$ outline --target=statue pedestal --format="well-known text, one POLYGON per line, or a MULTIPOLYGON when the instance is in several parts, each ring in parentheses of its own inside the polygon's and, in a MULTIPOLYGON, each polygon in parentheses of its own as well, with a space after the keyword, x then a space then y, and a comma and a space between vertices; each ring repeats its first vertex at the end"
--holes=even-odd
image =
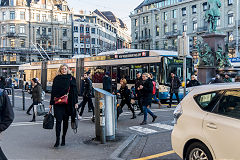
POLYGON ((225 50, 225 43, 224 39, 226 36, 227 35, 216 33, 208 33, 202 36, 203 40, 203 42, 208 44, 214 53, 215 52, 218 50, 218 46, 220 46, 224 52, 225 50))
POLYGON ((199 82, 202 84, 208 84, 212 79, 212 78, 216 76, 216 68, 214 67, 198 67, 198 77, 197 77, 199 82))

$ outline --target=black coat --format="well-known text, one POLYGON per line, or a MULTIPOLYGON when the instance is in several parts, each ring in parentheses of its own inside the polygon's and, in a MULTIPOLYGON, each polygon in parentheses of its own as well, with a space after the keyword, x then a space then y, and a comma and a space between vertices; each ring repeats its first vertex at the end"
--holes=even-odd
POLYGON ((13 108, 11 104, 10 100, 8 96, 5 92, 2 91, 4 90, 0 90, 0 132, 1 132, 7 129, 13 121, 14 119, 14 115, 13 108))
POLYGON ((131 96, 130 91, 127 86, 123 87, 120 87, 119 92, 121 96, 121 99, 126 101, 130 101, 131 100, 131 96))
POLYGON ((169 79, 170 83, 168 86, 170 86, 170 93, 175 93, 179 92, 179 89, 181 85, 181 82, 178 77, 174 76, 173 80, 172 78, 169 79))
MULTIPOLYGON (((78 93, 76 84, 76 80, 72 75, 68 74, 69 75, 59 75, 54 78, 52 87, 51 96, 50 104, 52 105, 56 105, 54 103, 54 97, 56 97, 58 98, 68 93, 68 89, 69 90, 68 99, 68 103, 66 111, 68 115, 75 115, 75 104, 79 103, 78 102, 78 93), (69 89, 70 87, 70 91, 69 89)), ((55 107, 56 109, 58 108, 56 107, 55 107)))
POLYGON ((187 84, 187 87, 199 86, 201 84, 196 80, 192 80, 188 82, 190 83, 187 84))
POLYGON ((110 77, 108 76, 104 76, 103 79, 103 90, 107 91, 111 91, 112 86, 112 82, 110 77))
POLYGON ((143 87, 142 91, 143 95, 142 94, 143 98, 143 106, 146 106, 151 105, 152 101, 152 100, 153 84, 150 78, 149 78, 145 81, 143 81, 143 87))
POLYGON ((143 93, 142 94, 142 90, 138 90, 138 87, 141 85, 143 85, 143 81, 141 76, 139 79, 138 77, 135 81, 135 90, 138 97, 142 97, 143 93))
POLYGON ((38 85, 34 86, 34 88, 33 88, 31 93, 32 95, 33 102, 40 103, 42 102, 42 89, 41 84, 36 84, 38 85))
POLYGON ((87 79, 84 79, 84 87, 83 96, 85 97, 92 98, 93 96, 93 91, 92 82, 89 78, 85 78, 87 79))

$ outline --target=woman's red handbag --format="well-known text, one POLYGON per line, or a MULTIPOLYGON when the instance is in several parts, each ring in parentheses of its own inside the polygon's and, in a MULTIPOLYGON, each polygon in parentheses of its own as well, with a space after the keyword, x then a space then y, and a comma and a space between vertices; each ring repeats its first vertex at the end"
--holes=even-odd
POLYGON ((68 92, 67 94, 61 97, 57 98, 55 96, 54 100, 55 104, 68 104, 68 92))

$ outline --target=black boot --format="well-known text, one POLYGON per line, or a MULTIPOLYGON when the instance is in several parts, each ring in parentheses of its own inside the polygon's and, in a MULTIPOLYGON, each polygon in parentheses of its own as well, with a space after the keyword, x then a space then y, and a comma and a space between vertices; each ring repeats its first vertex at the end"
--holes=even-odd
POLYGON ((55 148, 59 147, 59 143, 60 139, 59 136, 56 140, 56 142, 54 146, 55 148))
POLYGON ((136 117, 135 113, 133 113, 133 115, 131 119, 135 119, 136 117))
POLYGON ((156 122, 155 121, 157 117, 155 114, 152 118, 153 118, 152 122, 156 122))
POLYGON ((32 115, 29 110, 28 112, 27 110, 26 114, 31 115, 32 115))
POLYGON ((61 146, 65 146, 65 136, 62 136, 62 139, 61 146))

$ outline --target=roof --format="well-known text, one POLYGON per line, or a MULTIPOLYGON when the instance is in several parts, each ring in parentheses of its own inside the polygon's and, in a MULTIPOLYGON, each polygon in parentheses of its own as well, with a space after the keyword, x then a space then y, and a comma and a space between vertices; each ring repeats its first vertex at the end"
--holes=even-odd
POLYGON ((192 91, 187 95, 192 96, 199 94, 209 92, 222 90, 231 89, 240 89, 240 83, 238 82, 235 82, 231 83, 221 83, 206 85, 204 85, 193 87, 192 91))
POLYGON ((155 3, 163 1, 164 0, 144 0, 139 6, 135 8, 135 10, 138 9, 143 8, 141 7, 145 6, 155 3))
POLYGON ((117 22, 117 17, 115 17, 115 15, 110 11, 104 11, 102 12, 101 12, 106 18, 112 22, 117 22))

